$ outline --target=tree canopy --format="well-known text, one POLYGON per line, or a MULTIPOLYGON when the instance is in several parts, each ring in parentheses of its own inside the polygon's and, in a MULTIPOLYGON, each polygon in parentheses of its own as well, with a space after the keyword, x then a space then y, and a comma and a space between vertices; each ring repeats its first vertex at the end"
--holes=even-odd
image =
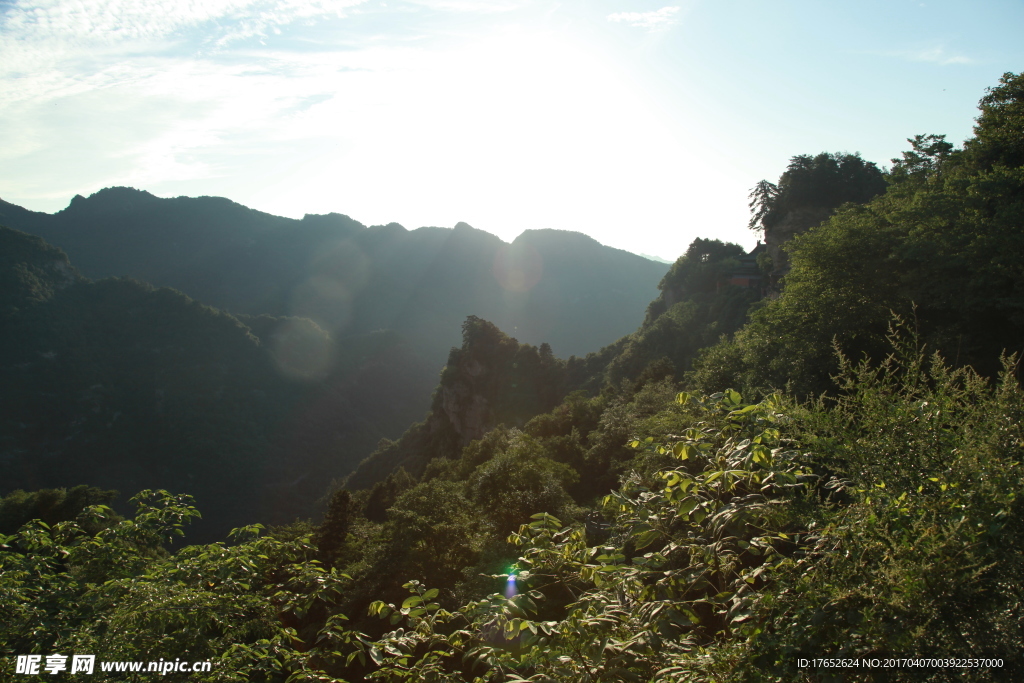
POLYGON ((864 203, 885 191, 886 184, 884 176, 874 163, 864 161, 859 154, 831 153, 821 153, 814 156, 798 155, 791 158, 788 168, 775 184, 763 179, 751 190, 750 197, 751 218, 749 225, 755 231, 768 231, 777 225, 789 212, 801 207, 814 207, 831 211, 848 202, 864 203))
POLYGON ((983 98, 974 136, 958 151, 937 134, 912 138, 911 149, 895 162, 887 191, 866 204, 846 206, 819 227, 794 237, 786 247, 792 263, 782 294, 755 313, 752 322, 731 341, 709 350, 698 364, 697 381, 705 390, 741 385, 763 389, 791 384, 801 393, 823 391, 834 386, 829 378, 836 371, 833 343, 855 357, 881 358, 885 351, 885 337, 893 312, 917 324, 923 339, 957 365, 969 364, 990 377, 999 370, 999 354, 1024 351, 1024 166, 1015 150, 1024 134, 1024 116, 1020 115, 1023 77, 1009 74, 983 98))

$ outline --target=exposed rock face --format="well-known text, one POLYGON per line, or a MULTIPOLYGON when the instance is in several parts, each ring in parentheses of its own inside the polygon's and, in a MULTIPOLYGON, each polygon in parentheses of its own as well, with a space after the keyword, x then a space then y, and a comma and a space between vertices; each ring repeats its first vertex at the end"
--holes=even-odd
POLYGON ((770 297, 776 297, 782 292, 781 280, 788 272, 790 268, 789 258, 784 246, 793 237, 819 225, 829 217, 832 212, 829 208, 820 206, 803 206, 788 212, 783 219, 770 228, 765 229, 765 245, 773 266, 769 276, 767 291, 770 297))
POLYGON ((495 426, 493 411, 487 398, 482 395, 469 377, 482 374, 485 368, 475 359, 467 363, 459 379, 450 385, 440 386, 442 411, 459 437, 460 445, 467 445, 470 441, 481 438, 495 426))
POLYGON ((383 442, 346 480, 345 487, 354 490, 369 488, 401 467, 414 477, 419 477, 433 458, 456 458, 469 442, 482 438, 498 425, 521 426, 534 416, 551 410, 561 402, 569 389, 566 362, 555 359, 548 344, 540 348, 520 343, 502 332, 494 324, 470 315, 463 325, 463 346, 452 348, 426 420, 409 428, 397 442, 383 442))

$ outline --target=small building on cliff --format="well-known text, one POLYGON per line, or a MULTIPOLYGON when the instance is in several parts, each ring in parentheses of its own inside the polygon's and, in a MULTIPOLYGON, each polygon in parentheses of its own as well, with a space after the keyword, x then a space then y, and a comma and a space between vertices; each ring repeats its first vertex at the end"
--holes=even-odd
POLYGON ((766 279, 762 274, 757 261, 759 255, 766 251, 766 245, 758 241, 755 247, 748 253, 737 258, 739 266, 731 272, 727 280, 728 284, 756 290, 763 295, 766 284, 766 279))

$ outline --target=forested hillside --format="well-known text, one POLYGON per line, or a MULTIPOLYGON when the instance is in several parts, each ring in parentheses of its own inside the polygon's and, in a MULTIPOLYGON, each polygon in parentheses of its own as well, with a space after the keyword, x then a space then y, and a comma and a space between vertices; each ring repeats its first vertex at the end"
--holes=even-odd
MULTIPOLYGON (((805 220, 786 244, 787 262, 760 260, 770 298, 735 282, 743 249, 712 239, 697 239, 666 275, 638 330, 585 357, 561 360, 546 346, 524 345, 481 316, 462 321, 462 345, 451 350, 426 419, 379 447, 329 499, 322 521, 240 528, 222 542, 166 550, 197 512, 188 496, 157 491, 139 493, 134 516, 121 520, 102 504, 102 490, 10 495, 0 506, 0 520, 38 510, 47 517, 0 539, 0 648, 5 656, 26 652, 90 652, 105 660, 209 659, 212 672, 188 675, 199 681, 840 681, 1012 681, 1024 675, 1024 397, 1020 382, 1024 246, 1024 76, 1008 74, 981 99, 974 137, 957 149, 937 135, 919 136, 885 174, 855 155, 796 156, 778 181, 754 188, 754 226, 770 230, 796 210, 805 220), (857 668, 800 666, 801 658, 853 659, 857 668), (910 657, 913 666, 859 664, 910 657), (826 178, 827 197, 806 194, 826 178), (806 205, 822 209, 807 220, 806 205)), ((36 240, 32 258, 20 260, 8 311, 18 320, 86 287, 125 287, 122 281, 83 283, 59 253, 36 240)), ((209 331, 239 329, 232 355, 243 359, 250 330, 222 313, 204 312, 209 331)))
MULTIPOLYGON (((902 158, 893 160, 886 193, 864 205, 848 204, 820 227, 793 238, 786 247, 791 262, 783 295, 754 313, 752 322, 732 340, 708 350, 699 364, 696 385, 709 392, 740 385, 761 391, 789 384, 801 396, 835 387, 830 377, 837 371, 836 347, 854 359, 868 357, 878 361, 889 351, 884 336, 894 314, 912 322, 922 341, 956 365, 970 365, 989 377, 999 372, 999 354, 1024 352, 1024 193, 1022 187, 1024 150, 1022 88, 1020 78, 1010 78, 982 99, 974 137, 958 150, 941 135, 917 135, 902 158)), ((785 195, 765 197, 762 212, 771 217, 785 195)))
POLYGON ((346 475, 384 436, 397 436, 408 423, 422 415, 423 406, 409 395, 426 392, 437 380, 410 345, 394 333, 378 332, 337 340, 306 319, 246 318, 246 323, 173 291, 126 279, 89 280, 80 276, 63 252, 30 235, 0 227, 0 275, 3 279, 3 302, 0 311, 0 443, 4 491, 87 484, 129 493, 149 487, 192 492, 207 510, 202 535, 217 538, 234 526, 257 519, 276 524, 312 514, 328 480, 346 475))

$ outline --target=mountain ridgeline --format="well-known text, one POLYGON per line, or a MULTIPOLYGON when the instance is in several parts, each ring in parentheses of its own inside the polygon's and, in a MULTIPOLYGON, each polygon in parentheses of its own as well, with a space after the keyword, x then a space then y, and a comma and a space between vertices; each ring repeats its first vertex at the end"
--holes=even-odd
POLYGON ((537 345, 547 342, 559 357, 587 354, 635 329, 667 266, 598 243, 584 234, 553 230, 526 230, 512 244, 460 222, 454 229, 425 227, 410 231, 395 223, 368 228, 342 214, 307 215, 300 221, 259 212, 222 198, 207 197, 163 199, 135 189, 118 187, 102 190, 87 198, 76 196, 67 208, 53 215, 34 212, 0 201, 0 225, 37 235, 63 250, 83 275, 90 278, 129 277, 160 287, 172 287, 199 301, 234 314, 305 317, 338 338, 388 328, 415 342, 418 352, 441 368, 450 348, 459 344, 459 326, 469 314, 485 318, 523 341, 537 345))

